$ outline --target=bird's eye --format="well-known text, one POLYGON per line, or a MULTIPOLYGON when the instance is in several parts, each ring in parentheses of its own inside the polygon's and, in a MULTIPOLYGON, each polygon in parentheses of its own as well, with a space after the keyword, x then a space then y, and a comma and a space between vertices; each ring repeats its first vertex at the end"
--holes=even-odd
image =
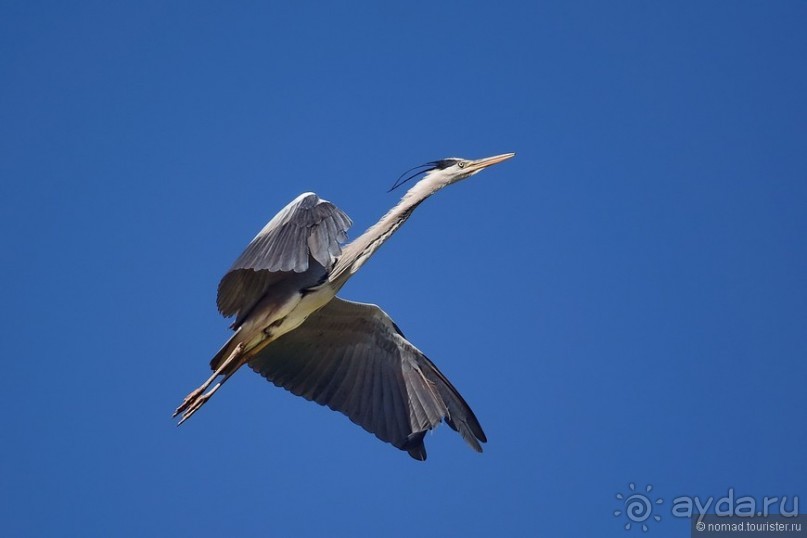
POLYGON ((466 164, 466 162, 464 161, 458 161, 457 164, 459 168, 464 168, 466 164))

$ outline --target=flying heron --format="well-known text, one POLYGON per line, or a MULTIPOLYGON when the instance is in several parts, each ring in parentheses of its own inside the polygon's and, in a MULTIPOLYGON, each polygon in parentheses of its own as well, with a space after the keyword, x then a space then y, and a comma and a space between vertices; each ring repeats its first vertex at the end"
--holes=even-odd
POLYGON ((374 435, 422 461, 426 459, 423 437, 443 420, 479 453, 486 436, 471 409, 451 383, 421 351, 409 342, 388 315, 376 305, 354 302, 335 297, 341 287, 410 216, 416 207, 435 192, 516 155, 509 153, 477 160, 447 158, 414 168, 398 178, 393 189, 420 175, 425 174, 388 213, 355 240, 343 246, 352 220, 336 206, 312 193, 301 194, 271 219, 248 245, 218 285, 217 306, 223 317, 235 316, 232 336, 211 361, 212 377, 186 397, 173 416, 183 413, 179 425, 192 416, 244 364, 276 385, 342 413, 374 435))

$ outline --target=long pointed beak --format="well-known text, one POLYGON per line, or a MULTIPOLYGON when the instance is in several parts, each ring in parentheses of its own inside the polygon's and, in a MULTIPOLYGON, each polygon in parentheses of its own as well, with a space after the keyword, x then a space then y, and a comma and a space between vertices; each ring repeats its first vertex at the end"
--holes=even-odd
POLYGON ((478 171, 488 167, 495 164, 502 162, 511 158, 515 156, 515 153, 508 153, 494 156, 477 160, 471 162, 466 169, 470 168, 471 171, 478 171))

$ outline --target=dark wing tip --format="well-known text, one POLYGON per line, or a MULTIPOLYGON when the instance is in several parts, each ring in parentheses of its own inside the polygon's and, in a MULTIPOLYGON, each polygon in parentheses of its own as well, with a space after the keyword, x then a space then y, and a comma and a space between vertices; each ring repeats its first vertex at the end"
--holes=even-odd
POLYGON ((419 461, 425 461, 427 457, 425 446, 423 440, 427 431, 421 431, 410 434, 404 443, 397 448, 399 448, 408 452, 411 457, 419 461))
POLYGON ((444 420, 449 427, 460 434, 469 446, 477 452, 482 453, 483 449, 480 443, 486 443, 487 439, 478 422, 475 422, 475 416, 474 418, 474 422, 463 421, 462 427, 458 427, 450 417, 446 417, 444 420))
POLYGON ((468 444, 477 452, 483 452, 480 443, 487 443, 487 438, 477 418, 468 404, 459 392, 427 356, 421 354, 427 377, 437 386, 447 410, 443 420, 448 426, 459 433, 468 444))
MULTIPOLYGON (((480 443, 486 443, 489 441, 488 440, 484 432, 480 428, 475 434, 480 443)), ((480 453, 482 450, 480 446, 480 448, 480 453)))

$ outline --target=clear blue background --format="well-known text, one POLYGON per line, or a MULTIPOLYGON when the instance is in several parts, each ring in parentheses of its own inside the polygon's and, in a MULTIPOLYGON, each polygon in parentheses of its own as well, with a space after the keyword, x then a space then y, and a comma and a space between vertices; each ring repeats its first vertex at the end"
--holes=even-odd
POLYGON ((636 524, 627 532, 616 493, 651 484, 661 503, 647 536, 687 536, 688 524, 668 512, 674 496, 801 495, 807 507, 807 147, 807 3, 800 1, 632 1, 323 3, 91 2, 3 2, 0 14, 0 206, 2 222, 3 343, 0 535, 15 536, 623 536, 643 534, 636 524), (185 394, 208 376, 208 360, 229 334, 214 306, 217 281, 243 247, 274 213, 302 191, 313 190, 354 217, 354 238, 396 202, 400 191, 385 192, 402 170, 446 156, 480 157, 511 151, 518 156, 430 199, 342 292, 343 297, 380 304, 463 392, 491 439, 479 456, 445 425, 427 437, 428 461, 423 464, 380 442, 337 414, 274 387, 243 370, 192 420, 178 430, 169 416, 185 394))

